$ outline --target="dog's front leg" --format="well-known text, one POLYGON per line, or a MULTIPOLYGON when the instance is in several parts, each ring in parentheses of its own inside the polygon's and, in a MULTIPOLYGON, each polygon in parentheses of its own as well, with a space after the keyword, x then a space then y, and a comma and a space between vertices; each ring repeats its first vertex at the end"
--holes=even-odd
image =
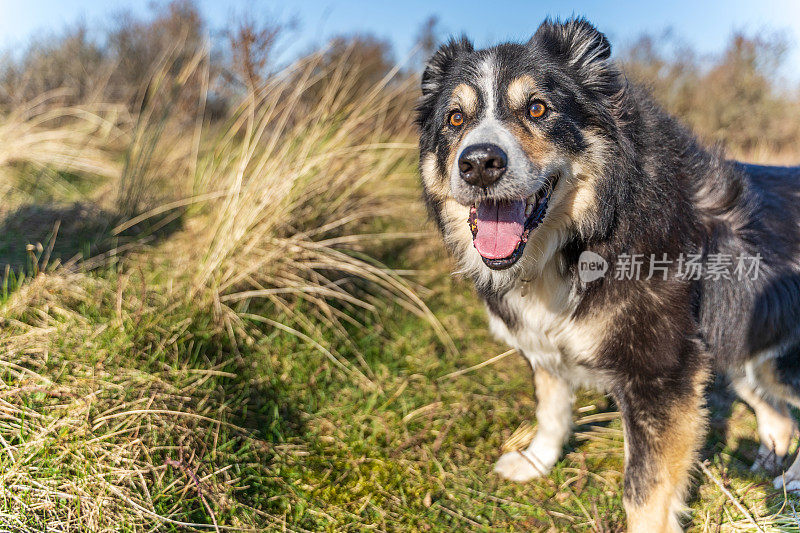
POLYGON ((534 376, 535 392, 537 400, 536 416, 537 420, 537 428, 535 436, 526 450, 506 453, 496 462, 495 471, 503 477, 512 481, 523 482, 548 474, 561 455, 563 447, 571 432, 573 396, 571 387, 565 380, 541 367, 537 367, 534 376))
POLYGON ((638 533, 683 532, 678 516, 684 509, 684 499, 689 480, 689 476, 703 433, 705 413, 702 404, 702 391, 706 373, 702 368, 678 378, 629 377, 614 388, 614 396, 622 414, 625 437, 625 466, 624 501, 628 522, 628 531, 638 533))

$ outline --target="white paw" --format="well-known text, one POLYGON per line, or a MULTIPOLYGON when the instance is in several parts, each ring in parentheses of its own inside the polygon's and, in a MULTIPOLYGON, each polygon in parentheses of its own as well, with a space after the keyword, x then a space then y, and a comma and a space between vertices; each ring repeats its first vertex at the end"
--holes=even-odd
POLYGON ((783 461, 783 457, 777 456, 774 451, 770 450, 766 445, 760 444, 757 456, 751 468, 751 471, 763 470, 769 472, 774 472, 779 471, 783 461))
POLYGON ((800 480, 795 477, 787 472, 784 475, 776 477, 773 482, 774 487, 779 490, 785 487, 786 492, 796 492, 800 491, 800 480))
POLYGON ((503 454, 495 464, 494 471, 507 480, 518 482, 525 482, 549 474, 558 457, 558 451, 554 454, 549 452, 541 453, 532 452, 528 450, 511 452, 503 454))

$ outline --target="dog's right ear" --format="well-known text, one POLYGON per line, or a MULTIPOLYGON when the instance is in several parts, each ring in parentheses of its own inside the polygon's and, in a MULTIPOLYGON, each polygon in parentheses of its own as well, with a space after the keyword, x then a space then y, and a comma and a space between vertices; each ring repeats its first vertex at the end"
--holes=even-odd
POLYGON ((441 83, 445 75, 450 69, 460 55, 474 51, 472 43, 464 36, 459 39, 451 38, 447 43, 443 44, 431 58, 428 62, 422 77, 422 82, 421 86, 423 96, 428 96, 437 92, 441 87, 441 83))
POLYGON ((428 62, 422 76, 421 84, 422 96, 416 108, 417 114, 416 122, 421 126, 434 109, 437 97, 441 90, 445 76, 450 71, 461 56, 473 52, 474 48, 472 43, 463 35, 460 39, 452 38, 446 43, 441 46, 428 62))

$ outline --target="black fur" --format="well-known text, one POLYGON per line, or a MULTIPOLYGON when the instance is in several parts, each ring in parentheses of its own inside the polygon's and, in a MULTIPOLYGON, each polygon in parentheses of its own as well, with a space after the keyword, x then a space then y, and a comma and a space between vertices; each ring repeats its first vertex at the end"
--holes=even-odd
POLYGON ((516 314, 504 300, 506 293, 497 291, 487 284, 476 284, 477 293, 487 306, 490 312, 497 316, 512 330, 517 328, 518 324, 518 318, 516 314))

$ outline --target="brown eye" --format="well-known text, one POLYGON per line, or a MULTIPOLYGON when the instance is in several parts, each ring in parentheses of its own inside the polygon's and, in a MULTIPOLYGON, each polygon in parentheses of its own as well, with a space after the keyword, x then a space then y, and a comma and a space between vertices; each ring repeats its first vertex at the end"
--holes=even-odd
POLYGON ((533 118, 538 118, 544 115, 546 108, 545 104, 538 100, 531 103, 528 110, 529 115, 533 118))
POLYGON ((458 127, 463 124, 463 117, 462 113, 458 111, 455 111, 450 114, 449 118, 449 122, 451 126, 458 127))

